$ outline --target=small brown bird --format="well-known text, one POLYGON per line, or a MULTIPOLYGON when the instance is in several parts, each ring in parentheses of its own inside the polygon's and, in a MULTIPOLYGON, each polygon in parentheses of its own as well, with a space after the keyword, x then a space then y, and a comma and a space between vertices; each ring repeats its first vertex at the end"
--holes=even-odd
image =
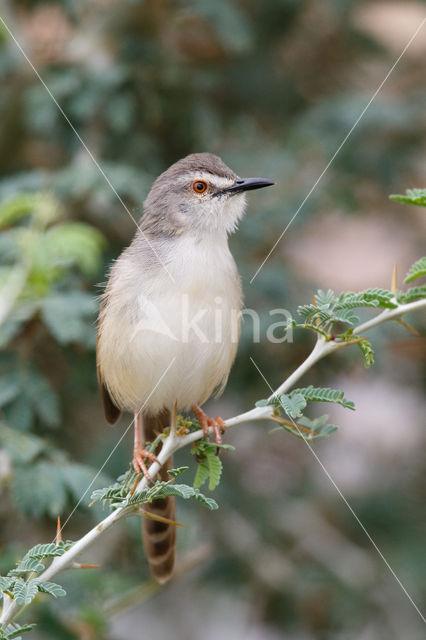
MULTIPOLYGON (((136 472, 148 475, 145 461, 156 459, 144 447, 144 441, 152 442, 158 433, 171 424, 174 407, 184 410, 194 409, 206 436, 209 426, 213 427, 218 441, 223 421, 207 417, 200 407, 214 392, 220 393, 224 388, 237 350, 242 302, 241 284, 235 263, 228 247, 228 235, 234 231, 245 209, 245 192, 275 184, 262 178, 241 179, 216 156, 209 153, 200 153, 187 156, 174 164, 156 179, 144 203, 144 213, 132 243, 113 264, 102 300, 98 324, 97 369, 106 420, 111 424, 117 421, 122 410, 134 413, 134 450, 132 463, 136 472), (143 423, 143 440, 139 429, 143 423)), ((152 574, 160 583, 169 580, 173 570, 176 532, 173 525, 145 518, 143 522, 143 540, 152 574)), ((150 512, 172 520, 176 519, 174 499, 170 497, 145 505, 150 512)), ((164 466, 159 477, 169 479, 164 466)))

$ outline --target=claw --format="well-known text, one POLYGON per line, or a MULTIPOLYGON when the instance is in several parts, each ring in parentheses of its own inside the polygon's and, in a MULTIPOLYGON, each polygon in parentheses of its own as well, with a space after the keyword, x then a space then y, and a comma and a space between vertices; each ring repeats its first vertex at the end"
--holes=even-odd
POLYGON ((212 428, 215 435, 215 443, 219 445, 222 444, 222 439, 221 434, 225 433, 225 423, 221 417, 211 418, 208 417, 201 408, 196 405, 193 405, 192 408, 203 431, 203 439, 205 439, 209 436, 210 427, 212 428))
POLYGON ((139 446, 135 446, 133 454, 132 464, 134 471, 138 474, 142 473, 146 479, 148 483, 152 483, 152 479, 148 471, 147 467, 145 463, 145 459, 161 464, 154 454, 139 446))

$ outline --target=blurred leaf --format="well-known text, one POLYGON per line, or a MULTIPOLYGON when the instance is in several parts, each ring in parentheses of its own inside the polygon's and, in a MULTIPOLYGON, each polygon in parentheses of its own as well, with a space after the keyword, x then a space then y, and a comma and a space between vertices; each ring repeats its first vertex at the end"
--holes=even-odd
POLYGON ((405 195, 392 194, 389 197, 391 200, 403 203, 426 207, 426 189, 407 189, 405 195))
POLYGON ((397 294, 397 301, 401 304, 405 304, 421 299, 426 298, 426 284, 421 286, 413 287, 404 292, 397 294))
POLYGON ((78 266, 85 274, 90 275, 94 273, 99 269, 100 263, 101 251, 104 245, 104 239, 101 233, 93 227, 87 224, 79 222, 57 224, 48 230, 43 237, 40 249, 40 256, 42 253, 46 265, 59 265, 67 268, 73 265, 78 266))
POLYGON ((422 276, 426 276, 426 257, 422 257, 411 266, 405 278, 404 282, 409 283, 422 276))
POLYGON ((81 291, 71 291, 73 292, 51 295, 41 301, 41 315, 46 325, 60 344, 66 344, 74 342, 79 342, 89 347, 93 347, 96 343, 96 337, 95 320, 97 309, 97 302, 93 296, 81 291))
POLYGON ((40 438, 32 434, 26 434, 11 428, 0 422, 0 446, 6 449, 10 455, 13 461, 20 463, 29 463, 41 453, 46 450, 47 444, 40 438))
MULTIPOLYGON (((73 501, 77 502, 81 500, 89 487, 106 486, 104 485, 112 480, 106 474, 98 473, 95 468, 82 464, 69 462, 61 465, 61 474, 67 489, 71 493, 73 501)), ((90 498, 90 492, 82 501, 82 504, 89 506, 90 498)))
POLYGON ((61 471, 57 464, 45 461, 41 461, 36 463, 30 467, 22 467, 14 474, 11 484, 11 490, 13 498, 20 511, 25 515, 39 517, 46 513, 55 518, 62 513, 66 504, 66 488, 61 471))
POLYGON ((28 632, 32 630, 37 625, 33 624, 20 625, 16 623, 12 623, 8 625, 4 631, 2 625, 0 625, 0 640, 21 640, 20 634, 28 632))

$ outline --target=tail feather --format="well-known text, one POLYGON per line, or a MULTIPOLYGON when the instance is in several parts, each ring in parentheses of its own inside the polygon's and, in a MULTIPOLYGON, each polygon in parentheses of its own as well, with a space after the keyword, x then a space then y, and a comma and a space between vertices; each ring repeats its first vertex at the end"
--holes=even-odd
MULTIPOLYGON (((142 525, 143 542, 145 551, 149 564, 151 572, 158 582, 163 583, 170 579, 174 568, 176 537, 176 526, 146 518, 143 518, 142 525)), ((165 427, 170 426, 171 418, 170 411, 164 410, 155 416, 143 415, 143 428, 145 441, 152 441, 165 427)), ((174 497, 167 497, 156 500, 144 506, 145 510, 154 515, 160 516, 175 521, 176 510, 174 497)), ((159 475, 161 480, 170 480, 167 470, 172 468, 172 457, 162 468, 159 475)))

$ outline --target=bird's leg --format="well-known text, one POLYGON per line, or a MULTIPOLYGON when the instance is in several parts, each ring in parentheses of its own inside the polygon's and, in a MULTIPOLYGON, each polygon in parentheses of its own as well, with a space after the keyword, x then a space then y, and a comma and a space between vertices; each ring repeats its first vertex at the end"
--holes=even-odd
POLYGON ((149 483, 153 482, 151 478, 144 460, 147 459, 153 462, 159 462, 153 453, 146 450, 142 444, 141 433, 141 419, 142 415, 140 410, 134 414, 134 444, 132 464, 134 471, 138 474, 143 473, 146 479, 149 483))
POLYGON ((194 412, 203 431, 203 439, 207 439, 209 432, 209 427, 212 427, 215 435, 215 441, 218 445, 222 444, 222 439, 221 434, 225 433, 225 423, 221 417, 209 418, 201 408, 197 405, 192 405, 192 409, 194 412))

